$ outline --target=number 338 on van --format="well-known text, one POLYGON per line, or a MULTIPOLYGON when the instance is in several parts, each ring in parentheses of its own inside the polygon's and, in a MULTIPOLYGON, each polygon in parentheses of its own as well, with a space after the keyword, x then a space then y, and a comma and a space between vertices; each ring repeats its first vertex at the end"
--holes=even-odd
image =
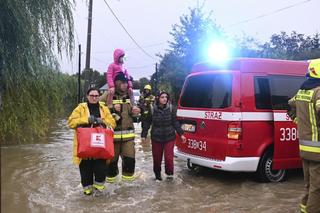
POLYGON ((207 148, 206 141, 198 141, 194 139, 187 139, 187 147, 190 149, 197 149, 201 151, 207 151, 207 148))

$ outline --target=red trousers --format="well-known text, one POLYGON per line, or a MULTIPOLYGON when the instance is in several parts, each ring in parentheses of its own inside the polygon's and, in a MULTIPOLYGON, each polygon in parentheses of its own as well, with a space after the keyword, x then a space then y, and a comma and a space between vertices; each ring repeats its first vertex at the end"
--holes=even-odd
POLYGON ((160 175, 161 173, 161 166, 163 154, 164 154, 165 166, 165 173, 168 175, 173 175, 174 169, 174 165, 173 161, 174 155, 174 141, 175 140, 164 143, 152 141, 152 145, 153 165, 153 170, 156 175, 160 175))

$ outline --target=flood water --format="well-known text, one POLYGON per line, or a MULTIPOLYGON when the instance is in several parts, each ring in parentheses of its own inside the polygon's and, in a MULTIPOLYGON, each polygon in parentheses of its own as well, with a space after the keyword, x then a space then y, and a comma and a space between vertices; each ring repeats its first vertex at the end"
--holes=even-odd
POLYGON ((86 196, 82 194, 82 187, 80 183, 79 168, 72 164, 72 146, 73 130, 66 128, 66 120, 60 120, 56 128, 52 130, 47 141, 24 145, 1 146, 1 212, 5 213, 26 212, 75 212, 79 213, 96 212, 179 212, 256 213, 298 213, 298 205, 303 192, 303 176, 301 170, 290 172, 287 181, 282 183, 258 183, 254 181, 252 174, 223 172, 214 170, 204 169, 199 173, 190 172, 184 163, 175 159, 175 177, 173 181, 155 181, 152 169, 152 159, 150 143, 141 144, 138 128, 136 140, 136 171, 137 179, 131 183, 125 183, 120 180, 113 184, 106 184, 106 189, 102 196, 86 196))

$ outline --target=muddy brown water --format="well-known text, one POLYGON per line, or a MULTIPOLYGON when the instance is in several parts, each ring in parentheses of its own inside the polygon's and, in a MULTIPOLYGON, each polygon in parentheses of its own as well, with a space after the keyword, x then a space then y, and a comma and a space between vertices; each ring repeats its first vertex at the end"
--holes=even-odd
POLYGON ((75 212, 79 213, 94 212, 192 212, 263 213, 284 213, 299 212, 297 207, 303 192, 303 176, 301 170, 290 171, 287 182, 280 183, 258 183, 253 180, 252 174, 223 172, 215 170, 203 169, 198 174, 188 170, 184 162, 175 159, 175 177, 173 181, 155 181, 152 170, 152 159, 150 143, 146 142, 142 144, 139 135, 141 129, 137 128, 136 147, 136 180, 131 183, 125 183, 120 180, 113 184, 106 184, 106 191, 101 196, 86 196, 82 194, 82 188, 80 184, 80 177, 78 168, 72 164, 72 146, 73 130, 66 128, 66 120, 60 120, 56 128, 52 130, 46 142, 32 142, 34 144, 5 146, 1 146, 1 212, 5 213, 26 212, 75 212))

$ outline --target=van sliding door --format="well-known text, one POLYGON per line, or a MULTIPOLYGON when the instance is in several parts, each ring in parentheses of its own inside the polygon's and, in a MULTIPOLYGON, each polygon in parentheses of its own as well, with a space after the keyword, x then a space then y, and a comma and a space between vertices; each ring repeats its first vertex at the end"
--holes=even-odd
POLYGON ((291 76, 277 75, 271 75, 270 78, 271 102, 274 119, 274 152, 272 169, 285 169, 296 168, 301 167, 301 160, 299 154, 299 146, 297 126, 295 124, 290 118, 287 113, 288 108, 289 110, 288 100, 293 97, 300 87, 303 81, 304 81, 304 77, 291 76))

